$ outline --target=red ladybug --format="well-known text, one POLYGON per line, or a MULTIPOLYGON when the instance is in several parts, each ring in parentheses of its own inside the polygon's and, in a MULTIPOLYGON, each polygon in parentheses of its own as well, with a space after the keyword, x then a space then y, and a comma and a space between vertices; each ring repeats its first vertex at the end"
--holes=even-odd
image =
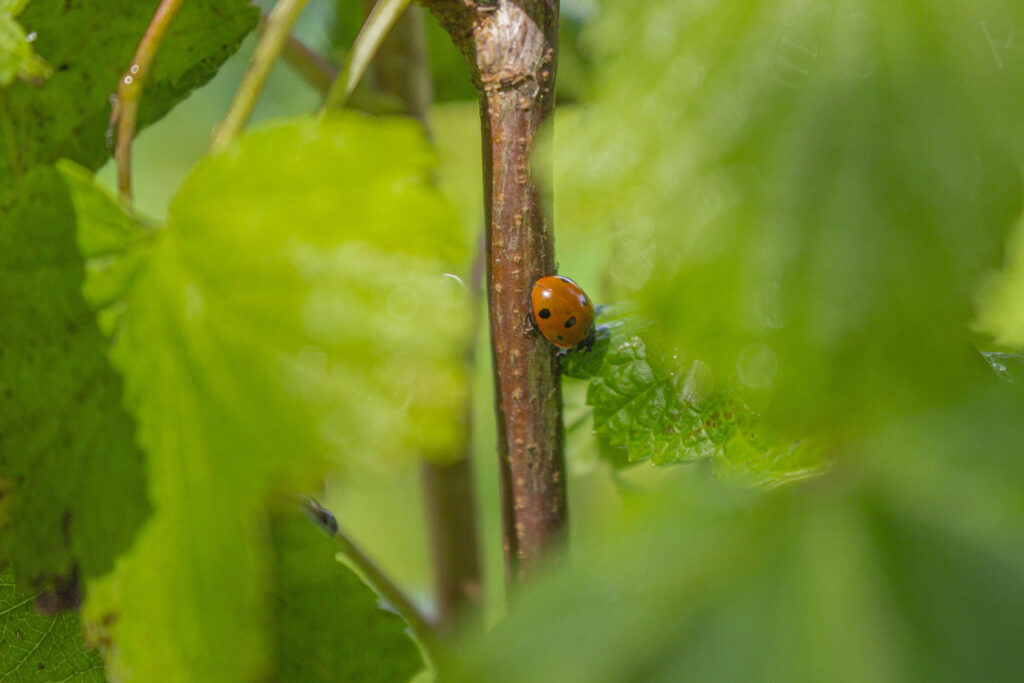
POLYGON ((573 348, 590 338, 595 314, 593 303, 579 285, 570 279, 562 276, 545 276, 535 282, 532 291, 532 310, 534 322, 544 337, 552 344, 566 350, 573 348))

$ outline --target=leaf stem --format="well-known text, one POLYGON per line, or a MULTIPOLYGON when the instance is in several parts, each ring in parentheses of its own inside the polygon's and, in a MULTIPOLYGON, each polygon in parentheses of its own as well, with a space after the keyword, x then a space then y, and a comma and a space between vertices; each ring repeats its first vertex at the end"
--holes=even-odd
POLYGON ((292 28, 309 0, 279 0, 268 15, 264 30, 254 51, 247 69, 225 117, 212 134, 211 151, 216 154, 227 147, 237 136, 247 123, 266 82, 272 67, 289 40, 292 28))
POLYGON ((423 614, 398 586, 394 584, 390 578, 345 532, 339 529, 335 533, 334 537, 340 552, 353 570, 360 574, 367 583, 397 612, 404 618, 414 635, 427 653, 431 652, 437 639, 434 628, 423 614))
POLYGON ((109 136, 116 127, 117 134, 114 154, 117 170, 119 196, 125 204, 132 203, 131 168, 131 148, 137 126, 138 112, 145 80, 162 41, 183 0, 162 0, 154 14, 141 40, 130 65, 120 79, 116 93, 112 101, 109 136))
POLYGON ((325 109, 335 109, 343 107, 368 67, 381 44, 395 23, 409 4, 410 0, 378 0, 369 14, 354 42, 347 56, 341 72, 329 91, 325 104, 325 109))

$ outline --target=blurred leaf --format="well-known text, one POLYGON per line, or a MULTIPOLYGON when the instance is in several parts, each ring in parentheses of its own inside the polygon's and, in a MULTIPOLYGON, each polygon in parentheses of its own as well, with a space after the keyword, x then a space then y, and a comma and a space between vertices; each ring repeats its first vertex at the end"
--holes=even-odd
POLYGON ((559 133, 568 150, 560 185, 568 206, 588 206, 589 229, 619 231, 623 244, 609 271, 626 290, 640 288, 645 311, 656 321, 651 340, 705 360, 718 373, 735 371, 753 401, 771 391, 763 405, 777 418, 796 426, 840 430, 943 402, 974 381, 975 361, 965 330, 979 274, 997 261, 1003 238, 1020 210, 1018 122, 1024 83, 1024 46, 1011 38, 1024 19, 1023 6, 998 0, 894 3, 864 0, 841 3, 660 0, 642 5, 609 3, 587 38, 599 62, 596 103, 577 126, 559 133))
POLYGON ((979 293, 979 307, 978 316, 974 326, 976 330, 992 336, 999 345, 1016 349, 1024 349, 1024 223, 1018 223, 1007 248, 1006 264, 1002 270, 990 276, 983 284, 979 293))
POLYGON ((4 496, 9 524, 8 552, 20 585, 41 589, 72 575, 76 566, 87 579, 109 571, 115 557, 126 549, 147 513, 142 457, 134 442, 134 425, 123 407, 120 380, 107 363, 104 340, 82 295, 83 267, 74 239, 74 213, 60 177, 48 166, 39 166, 23 178, 17 198, 0 203, 0 303, 4 318, 0 328, 0 472, 10 489, 4 496))
POLYGON ((15 584, 12 572, 9 568, 0 572, 0 679, 19 681, 105 681, 101 658, 94 652, 86 652, 83 648, 77 613, 67 613, 52 617, 37 613, 34 608, 34 595, 21 593, 15 584))
POLYGON ((832 465, 832 457, 827 442, 820 438, 795 438, 773 430, 764 420, 748 412, 740 415, 726 442, 717 450, 712 461, 713 471, 717 477, 731 479, 750 485, 772 487, 821 475, 832 465))
MULTIPOLYGON (((108 156, 104 134, 109 118, 109 99, 127 68, 158 3, 126 3, 115 0, 93 0, 87 3, 73 3, 62 0, 32 0, 20 16, 21 25, 38 36, 32 46, 54 69, 54 76, 39 88, 12 88, 5 92, 0 117, 10 124, 11 136, 0 136, 0 184, 6 184, 13 173, 66 157, 95 170, 108 156)), ((258 10, 244 0, 202 0, 184 3, 171 25, 149 75, 140 113, 141 126, 156 120, 192 90, 213 76, 222 62, 235 52, 244 35, 257 23, 258 10)))
POLYGON ((806 680, 853 681, 1016 680, 1024 662, 1018 643, 1024 620, 1024 471, 1019 457, 1007 459, 1024 441, 1024 423, 1018 418, 1024 403, 1000 384, 961 409, 929 416, 911 429, 897 429, 865 447, 878 452, 877 467, 839 470, 809 483, 756 495, 702 479, 679 482, 652 500, 632 501, 642 509, 616 527, 591 536, 596 543, 574 549, 575 563, 520 593, 507 619, 487 635, 461 648, 453 680, 552 681, 806 680), (912 470, 906 452, 914 445, 926 447, 912 470), (934 475, 926 475, 937 454, 943 465, 934 475), (907 496, 907 482, 916 482, 913 495, 907 496), (892 469, 891 459, 909 466, 892 469))
POLYGON ((0 89, 10 86, 16 78, 24 82, 39 82, 52 76, 52 68, 42 59, 35 54, 32 48, 31 41, 23 28, 15 19, 24 8, 29 0, 0 0, 0 89))
POLYGON ((276 659, 273 681, 401 681, 408 680, 424 666, 417 647, 406 633, 404 622, 394 614, 382 610, 375 593, 346 566, 336 559, 337 548, 328 536, 303 517, 283 516, 272 520, 271 535, 275 556, 273 599, 273 622, 276 659))
MULTIPOLYGON (((268 670, 272 607, 261 597, 271 554, 260 523, 270 496, 308 490, 332 459, 340 467, 379 467, 400 458, 451 457, 460 437, 465 385, 461 355, 467 330, 464 291, 444 274, 449 263, 465 258, 454 213, 428 181, 435 160, 419 128, 409 120, 370 119, 349 113, 321 118, 302 118, 251 131, 221 155, 201 161, 172 203, 166 224, 155 236, 141 227, 123 243, 128 261, 118 264, 113 253, 91 262, 87 289, 97 306, 111 305, 112 282, 124 284, 111 355, 126 381, 126 403, 139 424, 139 439, 150 460, 150 492, 156 512, 134 548, 87 606, 93 624, 115 614, 107 665, 146 680, 180 676, 208 680, 252 680, 268 670)), ((80 243, 89 254, 124 228, 75 168, 65 168, 79 212, 80 243)))

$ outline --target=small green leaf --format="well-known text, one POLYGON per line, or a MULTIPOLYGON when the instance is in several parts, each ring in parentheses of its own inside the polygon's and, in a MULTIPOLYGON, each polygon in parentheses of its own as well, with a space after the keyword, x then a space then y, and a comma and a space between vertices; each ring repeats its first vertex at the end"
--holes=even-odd
POLYGON ((720 389, 716 391, 707 366, 697 360, 685 366, 672 358, 671 369, 648 358, 647 346, 641 335, 643 326, 633 317, 608 310, 599 315, 593 348, 573 350, 563 361, 563 374, 568 377, 590 380, 586 403, 593 407, 594 433, 608 440, 609 446, 627 448, 630 463, 648 459, 655 465, 711 458, 727 440, 739 417, 736 413, 742 408, 733 404, 720 389))
POLYGON ((709 459, 717 476, 739 479, 749 484, 775 485, 823 473, 826 465, 825 451, 814 440, 787 439, 771 431, 753 410, 738 399, 732 387, 735 381, 715 381, 710 368, 703 361, 680 362, 676 353, 671 359, 650 358, 645 337, 648 326, 620 307, 604 309, 598 318, 593 348, 570 351, 563 361, 562 372, 566 377, 589 380, 586 403, 593 408, 594 433, 601 441, 601 456, 620 466, 620 449, 625 449, 628 464, 648 459, 654 466, 709 459))
POLYGON ((275 661, 272 679, 278 681, 356 681, 360 680, 405 681, 422 669, 424 664, 417 647, 406 631, 404 622, 392 612, 383 610, 375 593, 344 564, 337 560, 337 547, 327 535, 304 517, 289 515, 277 517, 271 522, 271 537, 274 550, 274 576, 272 589, 275 661))
POLYGON ((0 305, 4 319, 0 327, 0 476, 7 480, 5 500, 10 524, 8 552, 21 585, 36 588, 50 587, 79 568, 81 578, 92 578, 111 569, 115 557, 126 549, 147 513, 142 456, 134 442, 134 424, 122 406, 121 380, 107 364, 105 343, 80 289, 84 278, 82 259, 75 247, 74 212, 63 183, 50 167, 40 166, 23 178, 17 198, 0 204, 0 305))
POLYGON ((106 681, 102 661, 97 653, 84 651, 77 613, 69 612, 53 617, 40 614, 34 609, 35 596, 20 591, 14 581, 10 568, 0 571, 0 679, 18 681, 106 681))
POLYGON ((106 637, 117 646, 106 653, 112 672, 152 680, 177 677, 224 681, 261 679, 273 667, 273 606, 266 597, 268 568, 274 563, 263 520, 271 500, 311 489, 332 463, 341 469, 378 468, 396 460, 454 457, 461 439, 465 380, 462 356, 468 316, 464 288, 446 273, 465 255, 456 214, 429 182, 434 159, 420 128, 410 121, 374 119, 348 113, 317 118, 301 118, 252 130, 225 151, 198 163, 171 205, 166 224, 156 232, 117 216, 115 204, 72 168, 63 167, 79 213, 79 242, 91 259, 85 290, 113 328, 112 359, 126 381, 126 403, 139 425, 139 441, 149 456, 153 518, 110 579, 95 585, 88 606, 89 623, 102 624, 117 615, 106 637))

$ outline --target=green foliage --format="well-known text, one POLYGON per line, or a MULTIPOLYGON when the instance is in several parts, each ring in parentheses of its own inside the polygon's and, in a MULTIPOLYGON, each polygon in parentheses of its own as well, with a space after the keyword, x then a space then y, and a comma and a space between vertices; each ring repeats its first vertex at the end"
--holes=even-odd
POLYGON ((965 332, 979 275, 997 262, 1003 239, 1020 210, 1017 123, 1022 106, 1024 64, 1010 28, 1023 18, 1020 6, 999 1, 934 3, 863 0, 843 4, 759 1, 690 3, 666 0, 641 5, 609 3, 588 40, 601 64, 596 101, 577 127, 563 129, 569 173, 559 185, 570 206, 587 206, 588 229, 616 229, 624 242, 612 272, 625 289, 638 288, 644 312, 657 322, 653 332, 662 346, 679 346, 720 373, 734 370, 752 398, 775 416, 799 427, 850 427, 940 403, 971 379, 975 361, 965 332))
POLYGON ((1005 266, 1002 271, 989 277, 979 293, 979 309, 975 327, 978 331, 990 335, 1001 346, 1017 349, 1024 349, 1024 299, 1021 295, 1024 289, 1024 224, 1018 223, 1008 246, 1005 266))
POLYGON ((271 524, 271 541, 274 549, 273 624, 276 657, 272 679, 276 681, 407 681, 424 666, 415 644, 405 632, 404 622, 392 613, 383 612, 373 591, 335 557, 337 551, 333 542, 305 518, 293 515, 276 517, 271 524))
MULTIPOLYGON (((17 84, 0 94, 0 305, 5 315, 0 331, 0 474, 9 493, 10 528, 0 530, 0 559, 11 559, 21 585, 40 589, 69 577, 77 566, 83 579, 109 571, 117 554, 125 549, 147 512, 141 457, 133 441, 134 426, 122 407, 120 382, 107 364, 103 341, 81 293, 83 266, 75 244, 74 216, 64 185, 46 164, 64 155, 95 168, 106 155, 104 135, 111 95, 149 20, 152 8, 137 4, 127 7, 35 0, 20 14, 21 23, 39 36, 34 46, 56 68, 53 78, 37 89, 17 84)), ((173 56, 158 60, 147 90, 148 121, 164 113, 190 90, 211 76, 255 21, 254 13, 243 2, 191 4, 180 12, 163 48, 173 56), (217 17, 216 27, 207 33, 196 28, 217 17)), ((15 14, 24 3, 6 4, 3 8, 15 14)))
POLYGON ((731 382, 715 381, 708 365, 698 360, 684 362, 674 353, 671 358, 650 357, 644 337, 652 325, 639 322, 634 313, 606 308, 598 317, 593 347, 571 351, 563 360, 562 373, 565 377, 589 380, 586 402, 593 409, 593 433, 603 441, 600 454, 615 465, 649 460, 654 466, 710 459, 714 471, 722 477, 739 477, 750 483, 775 484, 820 474, 827 460, 824 450, 807 441, 787 438, 768 429, 756 413, 737 398, 731 382), (619 462, 616 449, 625 449, 626 463, 619 462))
POLYGON ((650 459, 653 465, 709 458, 718 451, 732 429, 735 419, 722 392, 712 392, 705 364, 695 361, 686 366, 675 359, 670 360, 671 368, 648 357, 645 342, 637 333, 638 324, 631 318, 619 316, 610 319, 607 313, 600 316, 593 349, 572 351, 563 362, 563 376, 590 380, 587 393, 587 404, 593 407, 594 433, 608 440, 610 446, 627 449, 629 462, 650 459))
POLYGON ((14 19, 24 8, 29 0, 0 0, 0 89, 8 87, 17 79, 26 82, 39 82, 53 75, 51 67, 32 50, 31 42, 23 27, 14 19))
POLYGON ((266 506, 273 497, 310 488, 332 460, 335 467, 378 467, 401 458, 449 457, 458 441, 466 381, 461 357, 466 329, 464 291, 444 272, 464 256, 454 211, 428 183, 434 159, 419 128, 411 122, 342 115, 282 122, 250 133, 220 155, 206 159, 195 168, 172 203, 166 225, 156 232, 128 224, 83 171, 69 165, 62 168, 74 194, 82 252, 91 257, 85 290, 113 333, 112 360, 125 379, 126 404, 139 425, 139 440, 149 459, 149 492, 156 511, 138 541, 88 603, 90 622, 99 623, 116 613, 107 665, 149 679, 192 676, 212 680, 248 680, 267 670, 273 609, 264 596, 271 551, 263 531, 266 506))
MULTIPOLYGON (((585 39, 596 55, 596 101, 558 131, 564 153, 556 179, 561 217, 581 234, 616 237, 606 287, 617 300, 637 296, 646 327, 600 338, 594 355, 567 358, 568 372, 590 378, 595 428, 639 453, 693 417, 670 410, 689 371, 666 360, 699 357, 737 411, 711 457, 711 471, 770 486, 819 474, 813 480, 757 492, 692 471, 668 479, 656 496, 629 495, 625 513, 573 548, 573 561, 519 594, 505 621, 486 636, 464 642, 449 664, 455 680, 559 681, 796 680, 1016 680, 1024 663, 1016 635, 1024 628, 1024 401, 1017 354, 977 354, 968 331, 975 292, 1020 213, 1019 131, 1024 54, 1012 37, 1024 14, 1016 4, 996 1, 808 3, 661 0, 642 4, 608 3, 585 39)), ((978 326, 1013 348, 1021 294, 1013 254, 1007 276, 989 290, 978 326)))
POLYGON ((575 562, 527 590, 507 619, 483 639, 461 644, 453 680, 484 680, 500 670, 502 681, 851 680, 1015 680, 1024 663, 1017 636, 1024 627, 1024 499, 1020 458, 1011 464, 1001 455, 1022 443, 1021 396, 995 380, 959 411, 935 413, 866 445, 864 458, 877 457, 877 469, 845 469, 803 484, 758 495, 701 478, 675 484, 651 499, 632 500, 639 510, 574 552, 575 562), (924 455, 907 458, 917 448, 924 455))
POLYGON ((0 571, 0 678, 18 681, 105 681, 102 664, 98 654, 83 651, 77 615, 66 613, 55 617, 39 614, 34 608, 36 595, 22 593, 15 584, 10 568, 0 571))
POLYGON ((116 556, 126 548, 147 513, 142 458, 133 441, 134 425, 121 406, 121 382, 106 362, 105 343, 80 292, 84 269, 75 244, 73 210, 58 174, 42 165, 23 178, 18 196, 0 206, 0 304, 4 319, 0 334, 0 474, 6 481, 9 499, 5 501, 10 519, 8 550, 20 583, 38 589, 52 586, 78 568, 86 579, 109 571, 116 556))
MULTIPOLYGON (((97 168, 108 155, 104 134, 109 118, 109 97, 115 91, 152 16, 155 5, 104 0, 75 4, 60 0, 32 0, 20 16, 22 26, 38 35, 34 48, 54 69, 54 76, 39 88, 16 86, 5 92, 0 121, 11 130, 0 137, 0 183, 6 184, 11 177, 40 164, 67 157, 90 168, 97 168)), ((243 0, 202 0, 184 3, 168 31, 146 83, 140 118, 142 126, 159 118, 188 93, 212 77, 221 63, 235 51, 245 34, 255 26, 259 12, 243 0)))

